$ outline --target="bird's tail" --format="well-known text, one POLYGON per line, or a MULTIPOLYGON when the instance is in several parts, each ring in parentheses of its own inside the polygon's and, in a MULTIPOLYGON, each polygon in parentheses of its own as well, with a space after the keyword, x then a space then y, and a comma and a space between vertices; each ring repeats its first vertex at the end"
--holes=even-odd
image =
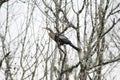
POLYGON ((71 42, 69 45, 78 51, 80 51, 80 49, 72 44, 71 42))

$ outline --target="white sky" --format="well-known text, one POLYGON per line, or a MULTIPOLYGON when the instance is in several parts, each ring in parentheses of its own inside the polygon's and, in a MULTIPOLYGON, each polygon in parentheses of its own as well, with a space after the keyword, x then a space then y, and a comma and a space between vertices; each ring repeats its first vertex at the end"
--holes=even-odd
MULTIPOLYGON (((14 40, 11 44, 10 50, 14 52, 14 49, 16 49, 15 45, 20 45, 16 43, 18 42, 18 43, 22 42, 19 40, 24 37, 22 36, 24 35, 20 36, 17 40, 16 37, 20 34, 25 34, 20 32, 24 32, 24 31, 26 27, 26 23, 28 23, 26 19, 27 19, 27 10, 28 5, 24 3, 20 2, 16 0, 10 0, 12 1, 8 4, 10 5, 9 10, 9 35, 7 35, 7 40, 5 44, 7 44, 8 48, 10 46, 6 43, 12 40, 14 40)), ((45 44, 47 41, 47 39, 49 39, 46 34, 48 33, 46 32, 41 28, 46 26, 45 23, 45 16, 40 11, 37 7, 35 7, 33 15, 33 20, 30 24, 30 27, 28 31, 29 35, 28 33, 28 39, 30 39, 30 42, 31 44, 38 40, 38 39, 44 43, 41 44, 45 44), (43 38, 40 37, 44 34, 45 34, 43 38)), ((3 35, 4 34, 6 17, 6 4, 7 3, 3 4, 0 10, 0 33, 3 35)), ((120 78, 120 65, 118 64, 116 68, 109 73, 107 73, 109 74, 104 76, 107 76, 107 80, 109 80, 113 77, 115 77, 115 80, 119 80, 120 78)), ((67 56, 71 58, 72 59, 67 62, 71 65, 77 62, 73 62, 77 59, 75 58, 73 58, 77 56, 77 54, 73 54, 75 55, 72 54, 76 52, 74 51, 67 56)), ((69 30, 66 34, 67 37, 70 37, 75 35, 74 33, 73 35, 74 31, 69 30), (70 35, 69 31, 73 32, 70 35)), ((4 74, 2 70, 0 70, 0 74, 1 80, 5 79, 4 78, 4 74)), ((42 72, 44 68, 43 69, 43 65, 40 65, 38 69, 39 72, 42 72)), ((15 57, 16 62, 17 64, 17 61, 20 56, 20 54, 19 54, 15 56, 14 55, 11 57, 15 57)), ((73 23, 76 23, 75 20, 73 22, 72 19, 75 19, 73 15, 69 17, 70 19, 73 23)), ((76 37, 72 37, 71 40, 76 46, 76 41, 73 39, 76 37)), ((43 76, 43 73, 40 73, 39 78, 43 76)), ((19 64, 14 65, 18 67, 19 67, 19 64)), ((19 75, 15 78, 18 80, 19 75)), ((33 56, 32 52, 29 55, 33 56)), ((38 5, 40 6, 43 4, 41 3, 38 5)), ((39 8, 43 9, 45 8, 41 7, 39 8)), ((34 52, 34 47, 32 47, 32 48, 34 52)), ((112 65, 110 66, 112 67, 116 64, 112 65)), ((106 72, 106 67, 105 70, 102 70, 106 72)), ((5 63, 4 65, 3 63, 3 69, 4 67, 5 63)), ((1 53, 1 49, 0 48, 0 53, 1 53)), ((28 11, 30 13, 31 10, 28 11)), ((81 19, 81 23, 83 23, 82 21, 81 19)), ((41 57, 42 59, 40 60, 43 60, 43 58, 41 57)), ((2 55, 2 54, 0 54, 1 57, 2 55)), ((32 8, 30 7, 29 7, 30 9, 32 8)), ((85 18, 83 17, 82 17, 80 18, 85 18)), ((26 48, 29 49, 29 48, 30 47, 26 48)), ((21 50, 21 49, 22 48, 18 49, 21 50)), ((69 50, 71 49, 70 47, 69 50)), ((30 17, 29 15, 28 17, 30 17)), ((34 43, 33 45, 35 45, 34 43)), ((108 69, 107 71, 109 71, 108 69)))

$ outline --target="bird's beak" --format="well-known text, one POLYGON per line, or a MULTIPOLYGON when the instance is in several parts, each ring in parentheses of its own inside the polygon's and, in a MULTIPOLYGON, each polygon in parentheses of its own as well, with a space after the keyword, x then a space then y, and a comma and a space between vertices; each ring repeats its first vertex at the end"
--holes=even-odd
POLYGON ((43 29, 47 30, 48 29, 44 27, 41 29, 43 29))
POLYGON ((50 29, 48 27, 44 27, 46 28, 42 28, 48 30, 50 29))
POLYGON ((42 29, 47 29, 43 27, 42 27, 42 29))
POLYGON ((41 28, 44 29, 48 31, 50 30, 46 27, 41 28))

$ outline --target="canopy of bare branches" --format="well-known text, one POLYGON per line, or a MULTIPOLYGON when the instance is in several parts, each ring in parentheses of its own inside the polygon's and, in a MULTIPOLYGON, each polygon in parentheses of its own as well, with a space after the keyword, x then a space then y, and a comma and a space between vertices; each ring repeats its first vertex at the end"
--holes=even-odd
POLYGON ((120 78, 120 38, 120 0, 0 0, 0 76, 1 80, 119 80, 120 78), (46 27, 52 30, 57 33, 60 39, 64 39, 69 40, 73 43, 69 46, 65 44, 60 46, 58 42, 51 39, 48 35, 49 32, 45 29, 46 27))

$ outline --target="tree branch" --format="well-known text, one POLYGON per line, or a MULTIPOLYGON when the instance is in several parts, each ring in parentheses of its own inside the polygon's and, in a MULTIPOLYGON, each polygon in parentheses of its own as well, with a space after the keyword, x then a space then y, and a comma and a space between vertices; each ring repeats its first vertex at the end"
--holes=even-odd
POLYGON ((113 63, 119 61, 120 61, 120 57, 116 58, 112 60, 107 61, 97 65, 95 65, 87 69, 88 70, 90 70, 97 67, 104 66, 108 64, 113 63))
POLYGON ((101 39, 103 37, 114 28, 114 26, 120 21, 120 17, 115 23, 115 19, 113 20, 113 24, 112 25, 106 32, 101 35, 101 39))
POLYGON ((2 4, 10 0, 0 0, 0 9, 2 5, 2 4))

